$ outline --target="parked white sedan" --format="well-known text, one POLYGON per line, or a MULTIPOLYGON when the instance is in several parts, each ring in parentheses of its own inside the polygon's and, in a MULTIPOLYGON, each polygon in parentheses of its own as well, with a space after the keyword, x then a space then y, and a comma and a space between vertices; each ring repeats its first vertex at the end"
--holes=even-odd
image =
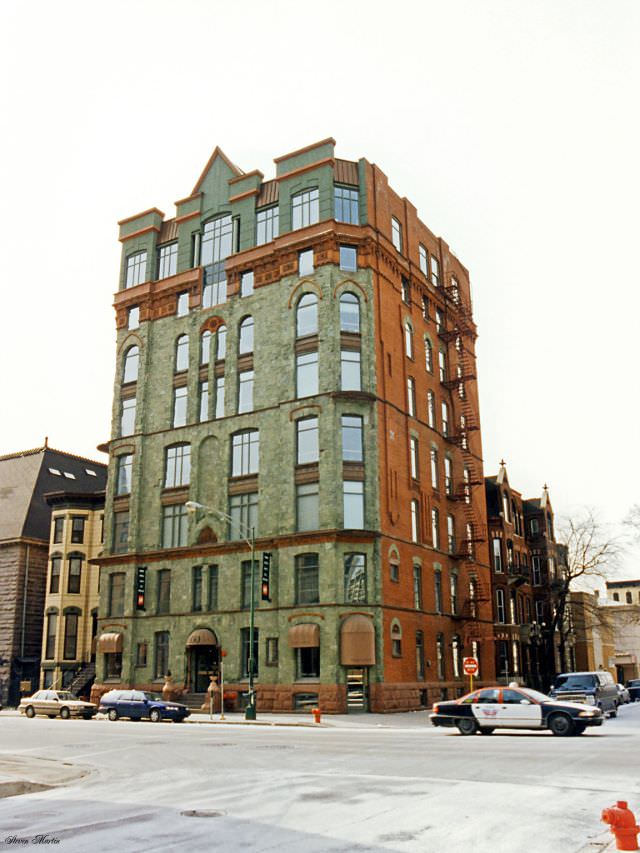
POLYGON ((30 697, 24 697, 20 702, 18 710, 28 718, 33 718, 38 714, 54 718, 58 716, 63 719, 68 719, 72 717, 82 717, 89 720, 97 713, 97 705, 81 700, 68 691, 48 690, 39 690, 30 697))

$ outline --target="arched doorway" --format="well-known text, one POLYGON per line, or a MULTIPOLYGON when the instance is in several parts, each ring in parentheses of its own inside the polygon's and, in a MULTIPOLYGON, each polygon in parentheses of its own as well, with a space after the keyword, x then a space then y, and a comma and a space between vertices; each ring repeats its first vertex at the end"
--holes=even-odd
POLYGON ((215 634, 209 629, 200 628, 193 631, 189 636, 186 643, 187 669, 187 679, 188 691, 194 693, 205 693, 211 682, 211 676, 218 677, 220 655, 218 642, 215 634))
POLYGON ((346 669, 347 711, 368 711, 368 685, 369 667, 375 665, 375 629, 370 618, 361 614, 353 614, 343 621, 340 631, 340 662, 346 669))

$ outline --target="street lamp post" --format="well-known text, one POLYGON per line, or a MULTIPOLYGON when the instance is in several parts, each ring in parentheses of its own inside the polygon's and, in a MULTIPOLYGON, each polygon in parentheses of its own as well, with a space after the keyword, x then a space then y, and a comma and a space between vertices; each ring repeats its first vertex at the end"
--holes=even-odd
POLYGON ((185 507, 189 513, 194 513, 200 510, 217 516, 229 522, 233 526, 238 525, 243 541, 251 548, 250 593, 250 616, 249 639, 248 669, 249 683, 249 697, 248 704, 245 710, 245 720, 256 720, 256 697, 254 685, 254 672, 255 666, 254 647, 255 597, 255 526, 250 528, 242 522, 234 519, 228 514, 215 508, 207 506, 195 501, 187 501, 185 507))

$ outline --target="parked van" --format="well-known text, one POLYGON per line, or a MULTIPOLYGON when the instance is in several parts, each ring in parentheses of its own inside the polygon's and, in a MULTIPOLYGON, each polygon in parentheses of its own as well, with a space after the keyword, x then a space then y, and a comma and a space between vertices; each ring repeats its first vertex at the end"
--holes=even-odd
POLYGON ((591 672, 584 672, 564 673, 557 675, 550 691, 550 697, 570 701, 580 702, 600 707, 603 713, 607 713, 612 717, 616 717, 619 703, 619 698, 617 688, 612 676, 608 671, 595 671, 591 672))

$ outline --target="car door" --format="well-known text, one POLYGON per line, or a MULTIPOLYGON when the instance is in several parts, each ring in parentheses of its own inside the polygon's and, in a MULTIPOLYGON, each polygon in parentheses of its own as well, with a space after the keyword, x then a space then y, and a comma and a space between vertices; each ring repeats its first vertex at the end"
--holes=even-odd
POLYGON ((516 689, 502 689, 502 700, 500 706, 499 716, 500 720, 510 727, 519 728, 542 728, 542 714, 540 705, 516 689))
POLYGON ((143 717, 147 716, 147 705, 144 693, 140 691, 132 691, 131 710, 131 719, 140 719, 143 717))
POLYGON ((133 691, 122 691, 118 702, 117 703, 118 715, 125 717, 132 717, 135 712, 133 700, 133 691))
POLYGON ((499 688, 489 688, 478 691, 472 704, 472 713, 477 722, 480 727, 495 727, 500 724, 497 721, 499 710, 499 706, 500 692, 499 688))
POLYGON ((44 691, 44 694, 37 704, 36 709, 37 713, 48 714, 59 714, 60 705, 56 691, 44 691))

